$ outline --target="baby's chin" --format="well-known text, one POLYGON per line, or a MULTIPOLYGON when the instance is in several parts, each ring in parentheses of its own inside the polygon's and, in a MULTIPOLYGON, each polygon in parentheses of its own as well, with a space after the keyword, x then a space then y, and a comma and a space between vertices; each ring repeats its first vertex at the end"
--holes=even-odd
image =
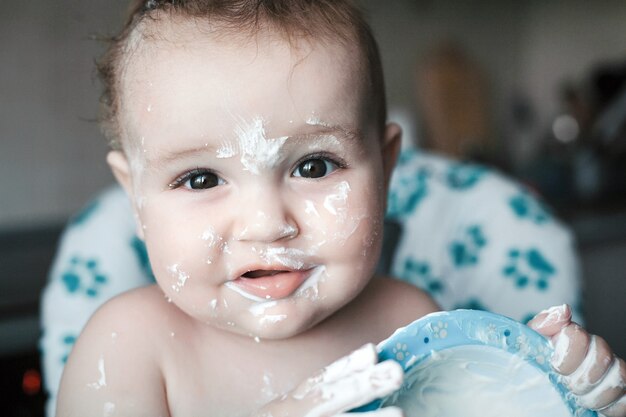
POLYGON ((338 308, 330 308, 317 305, 315 309, 299 309, 295 307, 282 309, 278 308, 266 313, 257 315, 253 315, 248 312, 243 313, 241 317, 230 321, 222 319, 216 320, 210 320, 205 324, 217 327, 224 331, 243 336, 249 337, 258 341, 262 339, 267 340, 277 340, 293 338, 308 331, 338 310, 338 308))

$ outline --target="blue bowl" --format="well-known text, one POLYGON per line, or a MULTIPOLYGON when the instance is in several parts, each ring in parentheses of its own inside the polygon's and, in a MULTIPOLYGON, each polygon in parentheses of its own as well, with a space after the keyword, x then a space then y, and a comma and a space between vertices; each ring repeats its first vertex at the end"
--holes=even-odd
MULTIPOLYGON (((423 411, 423 407, 445 407, 456 401, 462 407, 472 407, 471 402, 482 408, 487 406, 489 410, 502 409, 502 415, 514 415, 506 407, 521 407, 530 411, 531 415, 597 417, 595 412, 581 408, 576 404, 574 395, 560 382, 560 378, 552 369, 549 363, 553 348, 544 337, 527 326, 506 317, 488 312, 473 310, 457 310, 430 314, 397 331, 378 345, 379 361, 394 360, 402 366, 405 372, 405 383, 399 391, 386 398, 377 400, 354 411, 371 411, 387 405, 399 405, 407 411, 407 405, 415 405, 415 409, 423 411)), ((476 415, 489 415, 480 411, 476 415)), ((500 415, 491 410, 491 415, 500 415)), ((462 414, 469 415, 464 408, 462 414)))

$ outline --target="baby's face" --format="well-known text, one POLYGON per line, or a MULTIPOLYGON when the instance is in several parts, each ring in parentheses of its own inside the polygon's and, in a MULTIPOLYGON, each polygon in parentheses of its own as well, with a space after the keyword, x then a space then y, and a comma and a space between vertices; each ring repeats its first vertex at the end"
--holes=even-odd
POLYGON ((122 84, 123 122, 128 134, 126 149, 127 160, 119 153, 112 152, 108 158, 117 176, 131 194, 157 282, 168 298, 185 312, 200 321, 252 337, 279 338, 292 336, 309 328, 351 301, 371 279, 379 255, 386 179, 382 155, 393 152, 393 140, 379 137, 365 108, 360 67, 354 55, 341 46, 301 45, 297 51, 283 41, 263 35, 246 42, 225 38, 215 39, 206 30, 179 24, 163 29, 165 40, 152 39, 142 42, 131 58, 122 84))

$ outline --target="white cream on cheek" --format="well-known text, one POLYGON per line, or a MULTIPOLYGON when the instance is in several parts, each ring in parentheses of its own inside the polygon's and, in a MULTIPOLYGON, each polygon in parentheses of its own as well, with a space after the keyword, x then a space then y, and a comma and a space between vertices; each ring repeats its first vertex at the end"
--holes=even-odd
MULTIPOLYGON (((334 193, 325 197, 323 205, 328 212, 336 217, 336 227, 333 235, 334 239, 337 243, 342 244, 356 232, 362 220, 366 219, 370 217, 365 211, 359 211, 349 214, 349 210, 348 206, 349 196, 352 190, 350 184, 346 181, 342 181, 334 187, 334 193)), ((372 236, 363 241, 367 246, 371 246, 374 240, 372 236)))
POLYGON ((320 219, 320 215, 314 203, 310 200, 305 200, 305 214, 309 215, 310 216, 314 216, 320 219))
POLYGON ((334 193, 326 196, 324 200, 323 206, 329 213, 338 217, 337 221, 343 222, 346 218, 347 213, 346 205, 348 197, 348 194, 351 190, 350 186, 347 181, 342 181, 334 187, 334 193))
POLYGON ((177 263, 168 267, 167 269, 171 276, 173 276, 176 281, 172 285, 171 287, 175 292, 180 293, 189 278, 188 274, 179 268, 181 267, 177 263))
POLYGON ((103 406, 103 417, 111 417, 114 415, 115 409, 115 404, 111 402, 106 402, 103 406))

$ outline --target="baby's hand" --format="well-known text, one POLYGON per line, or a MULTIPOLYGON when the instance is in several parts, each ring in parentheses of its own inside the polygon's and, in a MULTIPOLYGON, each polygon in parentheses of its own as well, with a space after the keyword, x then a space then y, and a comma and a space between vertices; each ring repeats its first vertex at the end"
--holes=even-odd
POLYGON ((569 306, 563 305, 545 310, 533 318, 528 324, 532 328, 550 339, 554 347, 554 352, 551 362, 554 369, 563 376, 564 382, 572 392, 578 396, 578 402, 581 406, 599 411, 607 417, 626 417, 626 363, 621 359, 615 356, 605 340, 598 336, 591 335, 577 324, 571 321, 571 310, 569 306))
MULTIPOLYGON (((304 381, 292 391, 266 405, 253 416, 256 417, 282 417, 286 416, 297 417, 326 417, 337 416, 344 412, 368 403, 377 398, 383 397, 400 388, 403 380, 403 370, 397 362, 389 361, 378 363, 377 354, 375 348, 372 344, 368 344, 331 364, 304 381)), ((402 411, 394 406, 367 413, 370 417, 403 417, 402 411)), ((361 414, 350 414, 350 416, 357 416, 361 414)))

